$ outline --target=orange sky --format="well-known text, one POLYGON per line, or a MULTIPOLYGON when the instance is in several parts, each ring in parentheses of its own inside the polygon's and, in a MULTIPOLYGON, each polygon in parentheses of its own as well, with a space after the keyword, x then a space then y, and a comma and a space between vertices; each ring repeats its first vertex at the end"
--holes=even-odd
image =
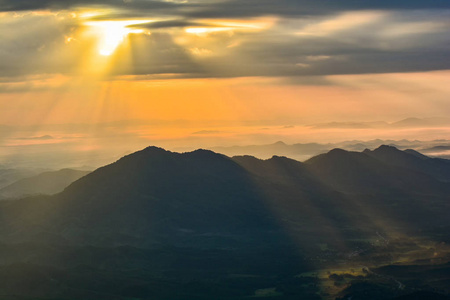
POLYGON ((143 80, 136 78, 120 78, 108 81, 85 82, 82 78, 57 76, 42 80, 28 81, 25 85, 32 85, 29 91, 2 93, 0 99, 2 107, 0 114, 3 125, 24 125, 74 123, 93 123, 119 121, 132 119, 173 121, 178 120, 188 121, 197 126, 208 125, 224 126, 225 122, 234 125, 239 125, 251 122, 270 125, 301 125, 331 121, 394 121, 412 116, 429 117, 442 116, 447 109, 447 96, 450 92, 450 87, 446 83, 450 74, 447 70, 424 73, 352 75, 338 75, 325 77, 330 83, 326 85, 293 85, 274 78, 198 79, 143 80))

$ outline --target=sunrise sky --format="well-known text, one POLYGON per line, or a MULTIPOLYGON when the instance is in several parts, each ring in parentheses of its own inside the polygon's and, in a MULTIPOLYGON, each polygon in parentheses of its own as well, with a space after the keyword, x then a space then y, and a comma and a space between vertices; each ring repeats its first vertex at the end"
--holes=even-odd
POLYGON ((0 8, 0 164, 37 153, 49 160, 77 152, 96 160, 104 153, 119 155, 150 145, 162 146, 168 149, 270 143, 280 140, 288 143, 336 141, 358 139, 450 139, 450 133, 450 8, 450 0, 407 1, 245 0, 158 0, 69 0, 1 0, 0 8), (411 117, 430 120, 427 124, 412 121, 399 127, 392 123, 411 117))

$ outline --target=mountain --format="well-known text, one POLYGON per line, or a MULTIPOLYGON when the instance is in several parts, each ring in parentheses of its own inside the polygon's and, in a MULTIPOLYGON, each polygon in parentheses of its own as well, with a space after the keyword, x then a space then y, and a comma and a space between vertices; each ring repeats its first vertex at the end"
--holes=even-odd
MULTIPOLYGON (((359 206, 368 206, 375 196, 380 207, 384 207, 381 217, 398 214, 397 218, 410 217, 433 212, 422 208, 421 195, 431 195, 441 200, 450 190, 448 184, 428 174, 409 169, 390 164, 366 154, 336 149, 313 158, 303 163, 283 157, 274 157, 268 160, 261 160, 251 157, 235 157, 231 159, 208 150, 200 150, 181 154, 150 147, 127 156, 112 164, 99 169, 73 183, 60 194, 37 201, 27 200, 17 210, 25 217, 8 220, 10 226, 21 228, 20 232, 27 232, 27 239, 38 240, 44 235, 69 242, 107 246, 119 244, 147 247, 166 243, 185 246, 226 247, 232 238, 236 244, 245 244, 250 237, 269 231, 280 233, 287 231, 279 236, 265 236, 265 238, 286 239, 285 234, 299 233, 291 239, 303 239, 307 232, 313 232, 315 239, 334 240, 329 233, 335 229, 365 222, 367 216, 361 212, 359 206), (408 209, 413 211, 405 216, 390 204, 397 199, 409 199, 408 209), (27 226, 36 225, 37 219, 41 219, 38 229, 26 230, 27 226), (348 200, 356 201, 353 195, 359 195, 358 207, 348 200), (311 222, 324 226, 310 227, 311 222)), ((355 233, 353 229, 339 233, 344 236, 355 233)), ((433 218, 433 225, 442 218, 433 218)), ((437 215, 441 217, 444 212, 438 210, 437 215)), ((264 242, 259 240, 254 240, 255 244, 264 242)))
POLYGON ((450 123, 450 118, 420 118, 410 117, 412 118, 407 118, 390 124, 391 126, 396 127, 424 127, 443 126, 448 126, 450 123))
POLYGON ((229 147, 212 147, 211 150, 220 153, 230 156, 235 156, 250 155, 255 156, 261 158, 269 158, 275 155, 291 157, 299 160, 303 160, 312 156, 329 150, 332 146, 328 144, 309 143, 288 145, 281 141, 272 144, 262 145, 235 146, 229 147))
POLYGON ((13 168, 0 168, 0 189, 9 185, 21 179, 34 176, 45 171, 46 170, 35 169, 13 168))
MULTIPOLYGON (((449 142, 446 140, 422 141, 396 140, 386 140, 377 139, 365 141, 355 140, 334 143, 328 143, 324 144, 316 143, 305 143, 287 144, 281 141, 275 143, 262 145, 249 145, 225 147, 211 147, 210 150, 230 156, 243 156, 248 155, 257 157, 262 159, 266 159, 270 158, 274 155, 279 156, 285 156, 300 161, 304 161, 314 156, 325 153, 333 149, 338 148, 349 151, 356 151, 360 152, 366 149, 374 149, 384 145, 388 145, 393 146, 399 149, 407 149, 414 150, 427 155, 431 155, 437 157, 447 158, 448 154, 449 142)), ((184 151, 187 149, 179 149, 184 151)))
POLYGON ((356 152, 335 149, 302 163, 279 155, 266 160, 248 156, 228 157, 205 149, 179 154, 152 146, 126 156, 75 181, 58 194, 0 202, 0 298, 5 295, 20 299, 244 299, 263 296, 275 299, 333 299, 337 297, 373 299, 389 299, 422 291, 450 294, 446 283, 450 270, 449 228, 450 208, 448 197, 450 190, 445 175, 449 168, 448 161, 431 159, 418 154, 383 146, 372 151, 356 152), (374 292, 371 297, 363 294, 369 287, 374 292), (395 278, 388 274, 395 271, 395 278))
MULTIPOLYGON (((245 170, 232 160, 222 155, 205 150, 199 150, 185 154, 174 153, 155 147, 151 147, 127 156, 113 164, 100 168, 70 185, 61 193, 53 197, 22 201, 11 219, 6 216, 7 227, 15 228, 14 232, 27 232, 26 239, 34 241, 42 239, 44 235, 51 239, 65 240, 69 243, 91 244, 100 246, 127 245, 146 247, 165 244, 184 245, 212 244, 216 246, 229 246, 230 237, 238 243, 249 236, 255 231, 270 230, 276 227, 262 202, 259 190, 245 170), (36 220, 40 222, 36 229, 36 220), (29 225, 33 230, 27 230, 29 225)), ((9 238, 22 239, 13 235, 9 238)))
POLYGON ((34 176, 21 179, 7 186, 0 189, 0 199, 15 198, 22 198, 26 196, 40 194, 55 194, 61 191, 71 183, 83 176, 87 175, 90 171, 82 171, 70 169, 63 169, 58 171, 47 171, 34 176))
POLYGON ((445 159, 435 158, 430 158, 415 151, 410 149, 403 151, 401 151, 394 147, 384 145, 372 151, 365 149, 364 153, 381 161, 390 165, 404 168, 412 171, 424 173, 444 181, 450 181, 450 161, 445 159))
MULTIPOLYGON (((387 146, 381 146, 372 152, 367 150, 363 152, 351 152, 339 149, 334 149, 327 153, 312 158, 304 163, 309 166, 310 171, 315 174, 325 182, 337 189, 341 191, 353 193, 361 193, 376 192, 378 193, 399 191, 397 192, 411 191, 410 188, 413 187, 415 192, 433 192, 441 193, 447 189, 447 185, 435 178, 419 172, 414 163, 422 162, 422 160, 414 156, 398 150, 396 148, 387 146), (402 164, 399 160, 386 154, 391 154, 390 148, 396 150, 393 154, 399 154, 406 159, 411 159, 409 166, 406 162, 402 164)), ((445 160, 442 164, 442 170, 448 170, 450 169, 445 160)))

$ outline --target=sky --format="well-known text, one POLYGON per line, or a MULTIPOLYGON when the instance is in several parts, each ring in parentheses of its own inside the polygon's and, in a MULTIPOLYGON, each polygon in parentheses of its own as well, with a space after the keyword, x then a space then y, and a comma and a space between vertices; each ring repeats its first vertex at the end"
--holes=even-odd
POLYGON ((450 139, 450 15, 449 0, 408 1, 254 0, 97 0, 0 0, 0 166, 17 160, 50 162, 56 158, 83 157, 87 164, 154 145, 171 149, 270 143, 280 140, 288 143, 313 142, 332 142, 357 139, 450 139), (413 117, 399 127, 396 122, 413 117))

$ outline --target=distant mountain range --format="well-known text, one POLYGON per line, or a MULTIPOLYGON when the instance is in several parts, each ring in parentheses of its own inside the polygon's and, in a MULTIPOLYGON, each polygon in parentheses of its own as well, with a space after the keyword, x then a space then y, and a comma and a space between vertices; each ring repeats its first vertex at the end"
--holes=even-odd
POLYGON ((69 169, 63 169, 58 171, 47 171, 34 176, 23 178, 0 189, 0 199, 14 199, 23 198, 26 196, 42 194, 47 195, 55 194, 62 191, 63 189, 76 180, 89 173, 89 171, 84 171, 69 169))
POLYGON ((2 188, 11 184, 21 179, 34 176, 38 174, 49 170, 35 169, 11 168, 5 168, 0 166, 0 188, 2 188))
POLYGON ((174 153, 153 146, 128 155, 79 179, 58 194, 0 202, 0 250, 1 254, 0 278, 9 278, 5 283, 0 283, 0 295, 14 295, 14 299, 242 299, 263 295, 275 299, 349 299, 390 299, 423 291, 431 295, 450 294, 446 281, 450 276, 450 251, 443 243, 450 243, 450 160, 430 158, 413 150, 402 151, 392 146, 382 146, 375 149, 357 152, 335 149, 302 162, 279 156, 264 160, 249 156, 230 157, 207 150, 198 150, 187 153, 174 153), (386 268, 401 261, 403 266, 421 264, 413 274, 403 270, 393 277, 386 273, 386 268), (369 290, 375 293, 364 296, 369 290), (327 288, 320 288, 321 281, 327 288))
POLYGON ((417 140, 412 141, 406 140, 385 140, 375 139, 377 140, 361 141, 357 140, 323 144, 317 143, 298 143, 289 145, 281 141, 272 144, 240 146, 220 147, 210 147, 211 150, 228 156, 249 155, 264 159, 270 158, 274 155, 283 156, 302 161, 306 160, 319 154, 325 153, 333 149, 338 148, 350 151, 362 151, 366 149, 374 149, 384 145, 390 145, 403 150, 412 149, 433 157, 450 158, 450 140, 419 141, 417 140))

